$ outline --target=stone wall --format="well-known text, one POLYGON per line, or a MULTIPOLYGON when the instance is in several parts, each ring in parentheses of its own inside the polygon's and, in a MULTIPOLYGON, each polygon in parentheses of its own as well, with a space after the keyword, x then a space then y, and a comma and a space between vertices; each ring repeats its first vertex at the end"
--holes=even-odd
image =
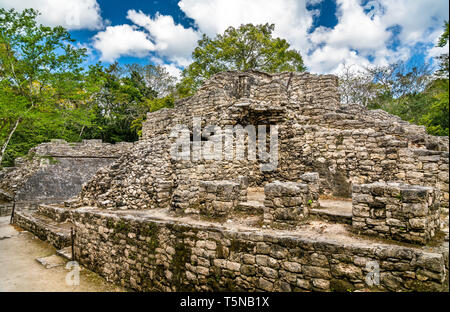
POLYGON ((78 197, 79 201, 77 205, 94 205, 103 208, 126 209, 137 209, 168 208, 171 202, 174 182, 172 164, 170 156, 170 141, 164 136, 157 136, 145 142, 139 142, 131 149, 110 166, 101 168, 90 182, 84 185, 78 197))
POLYGON ((308 202, 308 185, 300 183, 290 182, 283 182, 275 181, 275 182, 267 184, 264 189, 265 198, 264 205, 264 217, 263 221, 264 225, 275 228, 295 228, 299 223, 299 222, 307 217, 309 213, 308 202))
POLYGON ((350 129, 346 130, 329 128, 321 126, 310 126, 298 125, 291 128, 294 134, 290 134, 289 144, 280 144, 281 149, 280 162, 280 173, 285 181, 291 175, 297 176, 303 172, 312 170, 319 172, 321 180, 321 192, 343 197, 351 197, 351 184, 361 184, 382 181, 397 181, 411 184, 438 187, 441 192, 440 200, 444 213, 448 215, 449 191, 448 158, 448 151, 438 151, 415 147, 406 140, 370 127, 366 129, 350 129), (293 149, 298 152, 292 153, 293 149))
POLYGON ((81 142, 73 142, 69 143, 64 140, 55 139, 47 143, 42 143, 31 150, 30 152, 40 156, 53 157, 57 158, 60 157, 87 158, 118 158, 126 151, 132 147, 134 143, 124 142, 120 142, 113 144, 103 143, 101 139, 84 140, 81 142))
POLYGON ((401 291, 423 290, 432 291, 449 289, 445 284, 448 267, 448 253, 428 252, 421 249, 360 241, 342 244, 334 239, 297 235, 254 232, 230 231, 212 226, 190 225, 178 222, 153 220, 131 216, 118 216, 113 213, 95 211, 91 209, 82 208, 70 211, 77 228, 75 246, 76 260, 113 282, 140 291, 311 291, 347 290, 367 288, 366 276, 372 269, 374 261, 380 268, 380 290, 401 291))
POLYGON ((394 183, 372 183, 374 184, 353 185, 353 190, 352 199, 353 203, 352 214, 352 227, 360 233, 379 236, 380 237, 420 244, 425 244, 434 237, 436 233, 440 228, 439 191, 431 187, 426 187, 394 183))
MULTIPOLYGON (((238 204, 246 195, 246 189, 242 190, 245 194, 241 194, 241 187, 239 183, 231 181, 200 181, 199 198, 199 206, 198 208, 200 215, 214 218, 217 217, 226 217, 235 209, 238 204)), ((184 211, 188 213, 190 211, 184 211)))
POLYGON ((40 168, 22 184, 15 197, 16 201, 31 201, 48 202, 48 200, 63 200, 77 195, 81 190, 82 184, 88 181, 102 167, 112 164, 111 158, 95 158, 55 157, 52 163, 42 164, 40 168))
POLYGON ((32 233, 41 240, 46 241, 58 249, 62 249, 63 248, 71 245, 71 230, 67 228, 56 231, 54 226, 52 224, 45 222, 41 219, 34 218, 33 216, 22 211, 17 211, 14 215, 14 224, 32 233))

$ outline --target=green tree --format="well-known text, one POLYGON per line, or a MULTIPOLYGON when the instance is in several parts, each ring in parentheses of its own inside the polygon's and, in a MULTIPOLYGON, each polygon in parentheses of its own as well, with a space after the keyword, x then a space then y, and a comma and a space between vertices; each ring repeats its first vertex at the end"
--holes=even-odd
MULTIPOLYGON (((427 87, 426 94, 430 100, 430 104, 426 113, 421 116, 420 123, 427 127, 427 131, 431 134, 449 136, 449 53, 444 53, 437 57, 439 64, 439 68, 436 73, 438 77, 432 81, 427 87)), ((449 41, 449 23, 447 20, 444 24, 444 31, 441 36, 437 45, 439 47, 443 47, 447 45, 449 41)))
MULTIPOLYGON (((68 118, 64 120, 64 116, 69 117, 74 110, 82 106, 87 95, 83 88, 84 83, 81 65, 84 59, 86 50, 74 47, 73 40, 68 32, 60 26, 52 28, 37 24, 36 19, 38 12, 32 9, 27 9, 22 12, 11 10, 0 9, 0 165, 2 162, 6 151, 14 135, 23 123, 28 128, 35 126, 39 128, 47 124, 57 123, 64 124, 59 129, 71 129, 73 121, 79 124, 84 122, 86 118, 68 118)), ((79 113, 77 117, 87 116, 79 113)))
POLYGON ((423 115, 419 115, 419 124, 425 125, 428 133, 441 136, 449 136, 449 80, 440 78, 433 81, 428 87, 424 95, 428 98, 427 109, 423 115))
POLYGON ((88 75, 92 81, 96 81, 99 88, 93 99, 92 109, 93 107, 94 117, 92 125, 85 130, 84 138, 99 138, 107 142, 136 141, 141 133, 142 123, 145 119, 148 112, 173 105, 173 98, 172 94, 175 86, 175 80, 162 66, 132 64, 121 66, 117 62, 104 69, 100 64, 91 67, 88 75))
POLYGON ((272 33, 275 27, 274 24, 255 25, 251 24, 242 25, 238 28, 230 27, 223 34, 219 34, 213 39, 205 35, 198 41, 198 45, 192 54, 194 62, 187 67, 183 72, 183 78, 177 88, 178 92, 180 96, 187 96, 193 94, 198 87, 207 79, 218 72, 229 70, 237 70, 241 71, 256 70, 266 71, 270 73, 286 71, 303 71, 306 69, 304 65, 303 60, 299 52, 293 49, 289 49, 290 45, 285 39, 273 38, 272 33))

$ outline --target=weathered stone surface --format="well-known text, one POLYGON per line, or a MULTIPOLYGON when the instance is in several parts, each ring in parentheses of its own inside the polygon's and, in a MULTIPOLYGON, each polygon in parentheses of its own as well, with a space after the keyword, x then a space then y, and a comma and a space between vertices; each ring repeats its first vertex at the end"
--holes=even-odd
POLYGON ((81 191, 83 183, 88 182, 100 168, 110 165, 122 155, 127 152, 134 143, 121 143, 113 144, 103 143, 99 140, 85 140, 80 143, 68 143, 63 140, 52 140, 52 142, 40 144, 29 151, 27 158, 16 159, 16 167, 8 170, 0 170, 0 203, 2 199, 2 194, 10 194, 6 201, 12 201, 28 203, 51 203, 68 199, 75 196, 81 191))
MULTIPOLYGON (((149 114, 143 126, 143 141, 130 149, 130 156, 120 160, 114 170, 98 174, 82 192, 83 204, 102 206, 101 202, 108 197, 112 200, 107 206, 125 206, 129 209, 144 209, 154 207, 168 207, 172 200, 172 208, 178 212, 197 213, 198 194, 200 181, 237 181, 238 176, 246 177, 249 186, 261 186, 274 180, 320 184, 316 189, 309 187, 313 206, 319 192, 341 196, 350 197, 352 184, 399 180, 411 184, 438 186, 444 212, 448 212, 448 140, 427 135, 422 127, 410 124, 380 110, 370 111, 356 105, 339 106, 336 77, 311 75, 307 73, 283 73, 271 75, 258 72, 225 72, 217 75, 206 82, 194 96, 177 102, 174 109, 165 109, 149 114), (171 162, 168 151, 171 143, 167 135, 175 125, 186 125, 187 135, 193 135, 192 118, 206 116, 208 120, 202 119, 202 130, 208 124, 214 124, 223 130, 228 125, 235 125, 237 121, 248 120, 253 124, 277 124, 279 136, 279 161, 277 170, 263 174, 258 160, 226 160, 212 161, 196 160, 192 152, 188 161, 171 162), (154 204, 151 194, 156 191, 152 176, 156 173, 169 182, 176 177, 166 198, 154 204), (277 107, 279 110, 267 109, 260 110, 256 107, 277 107), (318 172, 318 176, 308 172, 318 172)), ((205 139, 212 139, 205 132, 205 139)), ((200 145, 209 143, 204 141, 200 145)))
MULTIPOLYGON (((291 228, 296 226, 298 222, 307 217, 309 212, 309 207, 311 207, 314 199, 314 203, 317 203, 318 195, 317 197, 310 192, 310 185, 301 183, 275 181, 266 185, 264 189, 265 196, 264 209, 264 225, 277 228, 291 228)), ((311 184, 312 186, 315 182, 318 187, 318 177, 317 173, 312 173, 306 177, 313 177, 307 180, 312 180, 311 184)))
POLYGON ((426 244, 440 229, 441 215, 440 211, 439 192, 437 189, 430 187, 425 187, 396 183, 385 183, 377 182, 377 183, 361 185, 354 185, 352 198, 353 204, 353 226, 358 232, 373 235, 377 235, 386 238, 420 244, 426 244))

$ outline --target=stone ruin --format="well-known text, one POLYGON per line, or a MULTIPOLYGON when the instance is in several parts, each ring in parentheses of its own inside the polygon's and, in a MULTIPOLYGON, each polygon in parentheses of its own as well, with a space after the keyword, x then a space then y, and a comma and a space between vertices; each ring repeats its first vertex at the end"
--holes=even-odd
MULTIPOLYGON (((215 291, 230 290, 253 291, 326 291, 367 290, 402 291, 421 290, 448 291, 448 212, 449 206, 448 137, 435 137, 426 134, 424 127, 412 125, 381 110, 370 111, 357 105, 340 105, 336 76, 304 73, 287 73, 273 74, 251 71, 219 73, 206 82, 194 96, 177 101, 173 109, 164 109, 148 114, 140 141, 114 152, 105 150, 103 155, 114 154, 110 161, 93 166, 78 195, 67 199, 72 193, 64 193, 59 204, 41 204, 35 209, 18 209, 14 215, 14 223, 61 248, 71 245, 69 229, 75 227, 74 256, 77 261, 115 283, 140 291, 215 291), (263 154, 248 158, 227 157, 227 152, 241 144, 250 155, 250 136, 227 145, 223 129, 231 126, 237 140, 239 126, 246 127, 252 125, 277 126, 276 167, 271 170, 262 170, 272 159, 263 154), (213 158, 197 157, 196 143, 203 150, 220 146, 227 147, 215 153, 213 158), (188 139, 188 143, 178 144, 180 136, 188 139), (181 158, 174 157, 174 151, 181 152, 181 158), (195 125, 194 118, 199 118, 199 129, 195 125)), ((38 201, 42 189, 27 178, 22 190, 38 201)), ((69 182, 52 178, 55 191, 69 182)), ((264 145, 274 138, 268 133, 263 133, 264 145)), ((66 170, 68 176, 77 176, 78 169, 66 170)), ((6 173, 6 177, 21 177, 15 171, 6 173)), ((88 148, 80 147, 76 150, 83 154, 88 148)), ((39 179, 47 177, 44 171, 39 179)))
POLYGON ((98 169, 111 164, 116 160, 127 150, 132 147, 134 143, 124 143, 112 144, 104 143, 100 140, 84 140, 79 143, 68 143, 63 140, 54 139, 50 142, 41 144, 31 149, 25 157, 15 159, 15 167, 8 167, 0 171, 0 216, 10 214, 14 202, 17 208, 36 208, 38 204, 58 203, 77 195, 81 190, 82 184, 90 180, 98 169))

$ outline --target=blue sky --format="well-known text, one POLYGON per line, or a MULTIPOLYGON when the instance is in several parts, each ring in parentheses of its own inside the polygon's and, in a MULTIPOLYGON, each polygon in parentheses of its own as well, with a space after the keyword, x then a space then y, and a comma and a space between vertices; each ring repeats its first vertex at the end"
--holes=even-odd
POLYGON ((315 73, 339 73, 345 66, 357 69, 365 66, 382 65, 398 61, 415 62, 433 61, 433 57, 447 51, 449 47, 435 48, 436 43, 441 33, 444 20, 448 20, 448 0, 167 0, 121 0, 0 0, 0 7, 19 9, 34 7, 43 13, 39 21, 50 26, 61 25, 67 28, 80 45, 89 49, 89 63, 100 61, 106 64, 116 61, 122 63, 161 64, 172 74, 179 75, 180 71, 191 62, 191 53, 202 34, 213 36, 224 31, 229 26, 238 26, 243 23, 272 23, 276 24, 275 35, 287 39, 291 46, 301 52, 308 70, 315 73))

